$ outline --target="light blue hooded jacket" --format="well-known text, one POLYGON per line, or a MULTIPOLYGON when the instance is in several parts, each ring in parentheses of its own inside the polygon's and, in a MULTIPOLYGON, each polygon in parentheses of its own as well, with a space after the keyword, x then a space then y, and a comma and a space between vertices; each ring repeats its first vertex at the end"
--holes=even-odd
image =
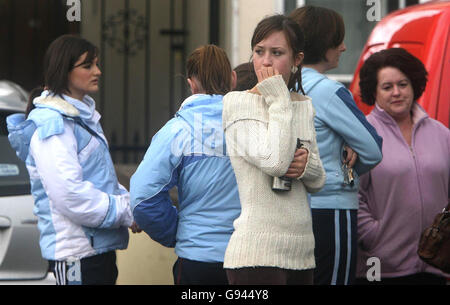
POLYGON ((321 160, 326 173, 326 179, 324 187, 318 192, 311 195, 311 208, 320 209, 358 209, 358 202, 359 176, 367 172, 377 165, 382 160, 382 139, 377 133, 373 126, 368 122, 363 114, 357 107, 350 92, 340 83, 329 79, 324 75, 311 68, 302 68, 302 86, 308 96, 312 98, 312 102, 316 112, 315 121, 316 137, 321 160), (344 145, 349 145, 359 156, 354 167, 354 174, 355 182, 353 186, 343 184, 344 178, 342 167, 342 155, 344 145))
POLYGON ((150 146, 136 172, 131 179, 130 191, 133 214, 137 223, 151 238, 167 247, 175 247, 175 252, 179 257, 202 262, 223 262, 226 247, 233 231, 233 221, 240 215, 240 203, 235 175, 226 152, 225 140, 222 127, 222 95, 214 95, 196 94, 186 99, 177 113, 153 138, 150 146), (173 205, 168 192, 174 186, 178 186, 178 209, 173 205))
POLYGON ((100 116, 95 110, 95 101, 86 95, 82 102, 64 95, 64 99, 54 96, 49 91, 45 91, 33 101, 36 108, 32 110, 25 121, 25 114, 14 114, 7 117, 8 137, 19 158, 25 161, 30 177, 32 194, 35 200, 34 212, 38 219, 38 227, 40 231, 40 244, 42 255, 46 260, 75 260, 118 249, 125 249, 128 244, 128 227, 133 223, 128 192, 118 183, 106 140, 99 122, 100 116))

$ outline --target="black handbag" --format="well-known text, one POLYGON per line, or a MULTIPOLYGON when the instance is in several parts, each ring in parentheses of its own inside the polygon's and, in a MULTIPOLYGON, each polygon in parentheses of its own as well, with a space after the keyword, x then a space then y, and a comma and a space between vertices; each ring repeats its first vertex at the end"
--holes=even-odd
POLYGON ((450 273, 450 202, 447 207, 440 213, 436 215, 432 225, 424 230, 421 235, 417 252, 420 258, 428 264, 437 268, 447 273, 450 273))

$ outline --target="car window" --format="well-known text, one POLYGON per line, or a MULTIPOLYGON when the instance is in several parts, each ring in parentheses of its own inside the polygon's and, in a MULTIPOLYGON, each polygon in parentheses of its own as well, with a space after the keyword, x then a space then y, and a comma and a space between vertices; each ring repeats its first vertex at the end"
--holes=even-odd
POLYGON ((6 124, 6 117, 12 113, 6 112, 0 112, 0 189, 0 196, 9 196, 30 194, 30 185, 28 173, 24 163, 17 157, 15 152, 10 145, 7 137, 8 135, 6 124))

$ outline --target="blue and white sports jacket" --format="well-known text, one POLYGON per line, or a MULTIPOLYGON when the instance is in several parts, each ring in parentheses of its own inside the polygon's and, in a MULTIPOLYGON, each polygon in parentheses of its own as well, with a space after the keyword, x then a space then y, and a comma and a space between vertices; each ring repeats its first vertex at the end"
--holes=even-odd
POLYGON ((25 114, 14 114, 7 117, 10 145, 15 149, 19 158, 25 161, 30 176, 31 191, 35 201, 34 213, 38 218, 38 227, 40 231, 40 244, 42 255, 47 260, 68 261, 75 260, 117 249, 125 249, 128 244, 128 228, 133 220, 129 203, 129 193, 118 183, 106 140, 99 122, 100 116, 95 110, 95 101, 87 95, 82 101, 63 95, 64 100, 46 91, 33 101, 36 108, 32 110, 25 121, 25 114))
POLYGON ((233 221, 240 215, 240 204, 237 185, 232 167, 226 152, 225 140, 222 127, 222 95, 214 95, 196 94, 186 99, 177 113, 153 138, 144 158, 131 180, 130 189, 131 203, 135 220, 139 226, 154 240, 168 247, 175 247, 175 252, 179 257, 202 262, 223 262, 226 247, 233 230, 233 221), (173 205, 168 192, 175 185, 178 189, 178 210, 173 205))
POLYGON ((311 98, 316 114, 314 121, 316 132, 316 137, 321 160, 326 173, 326 179, 324 187, 318 192, 311 195, 311 208, 322 209, 358 209, 358 202, 359 176, 367 172, 381 162, 382 156, 382 139, 377 133, 374 127, 368 122, 363 114, 357 107, 350 92, 340 83, 329 79, 324 75, 311 68, 302 68, 302 85, 305 92, 311 98), (353 186, 343 184, 344 180, 342 165, 342 154, 344 145, 349 145, 359 156, 353 168, 355 181, 353 186))

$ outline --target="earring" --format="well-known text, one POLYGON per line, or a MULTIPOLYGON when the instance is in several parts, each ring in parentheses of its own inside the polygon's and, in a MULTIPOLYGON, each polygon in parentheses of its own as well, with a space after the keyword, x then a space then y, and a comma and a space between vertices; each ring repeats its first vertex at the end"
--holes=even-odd
POLYGON ((291 67, 291 71, 294 75, 298 70, 298 67, 294 65, 294 66, 291 67))

